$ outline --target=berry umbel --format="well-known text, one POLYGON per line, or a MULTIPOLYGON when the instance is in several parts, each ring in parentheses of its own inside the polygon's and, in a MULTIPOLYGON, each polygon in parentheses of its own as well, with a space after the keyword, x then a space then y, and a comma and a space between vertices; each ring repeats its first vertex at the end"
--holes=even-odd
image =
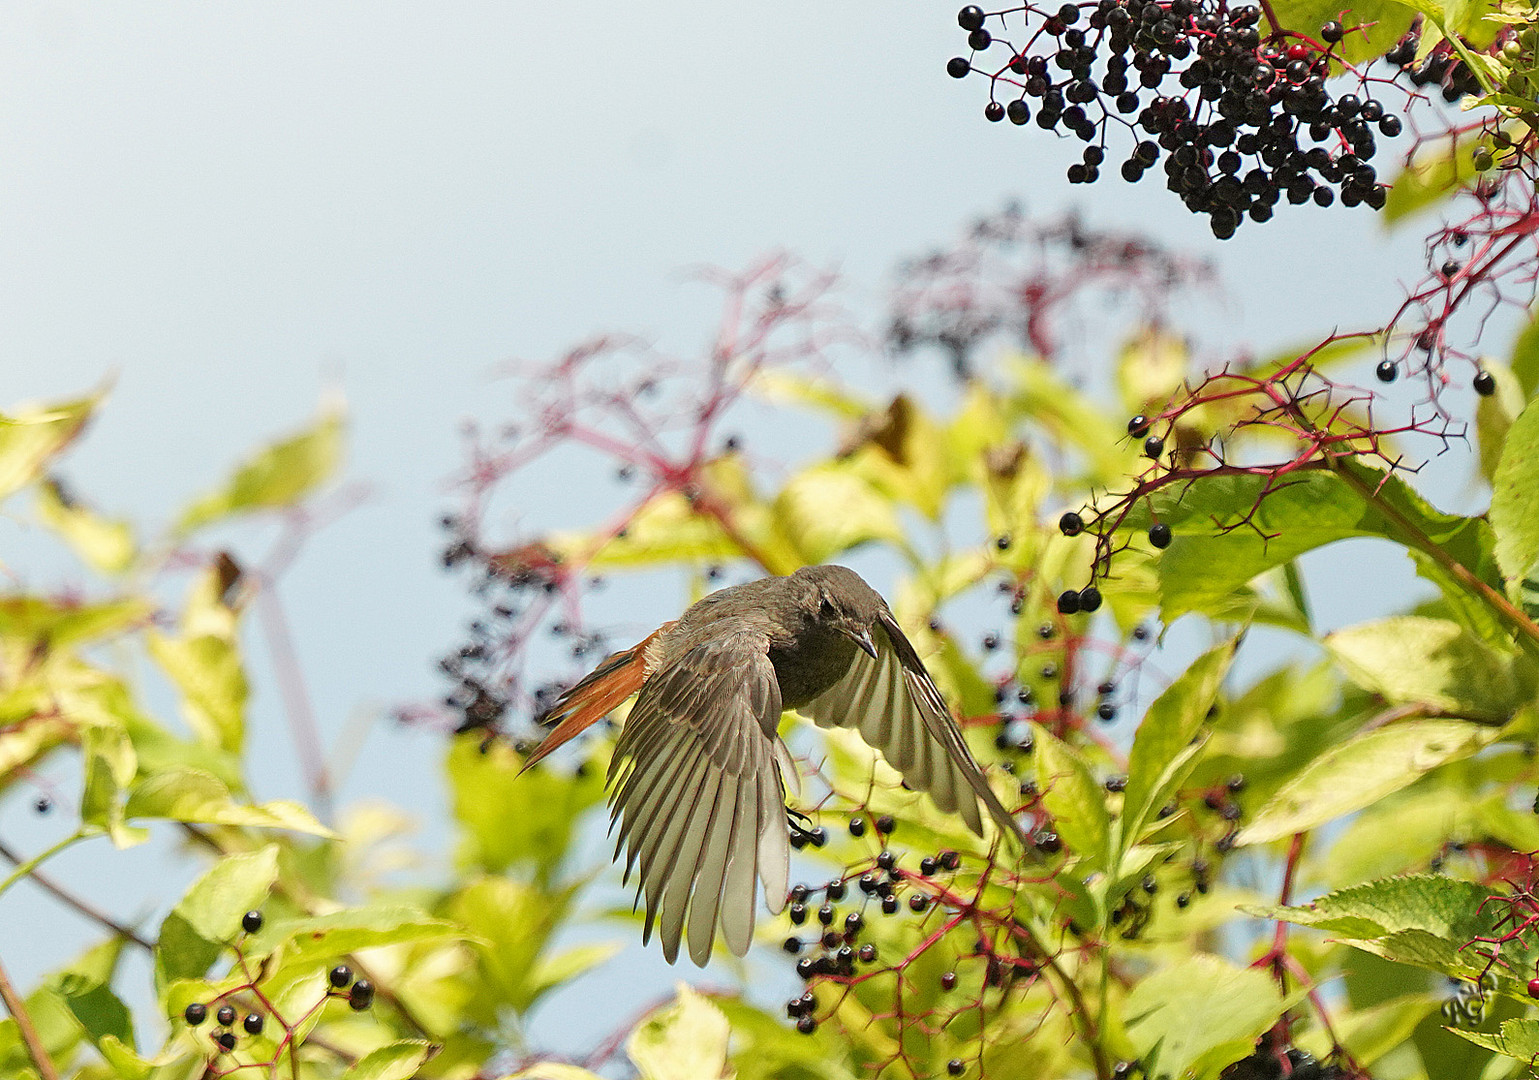
MULTIPOLYGON (((1094 183, 1111 153, 1127 155, 1115 163, 1124 181, 1135 182, 1161 162, 1167 185, 1193 213, 1206 214, 1215 237, 1228 240, 1246 219, 1264 223, 1279 203, 1383 207, 1387 192, 1371 162, 1378 149, 1376 137, 1395 137, 1403 124, 1378 101, 1352 92, 1333 96, 1326 79, 1344 71, 1355 74, 1338 49, 1355 28, 1333 21, 1321 27, 1319 40, 1263 27, 1259 7, 1222 0, 1087 0, 1051 8, 1030 4, 992 12, 969 4, 956 17, 972 53, 950 59, 946 71, 959 80, 978 73, 990 81, 987 118, 1023 124, 1034 114, 1038 127, 1084 141, 1083 158, 1066 169, 1070 183, 1094 183)), ((1463 66, 1449 63, 1434 74, 1450 92, 1464 93, 1463 66)), ((1389 61, 1407 67, 1416 60, 1415 42, 1404 57, 1393 49, 1389 61)), ((1356 89, 1371 85, 1359 76, 1356 89)))

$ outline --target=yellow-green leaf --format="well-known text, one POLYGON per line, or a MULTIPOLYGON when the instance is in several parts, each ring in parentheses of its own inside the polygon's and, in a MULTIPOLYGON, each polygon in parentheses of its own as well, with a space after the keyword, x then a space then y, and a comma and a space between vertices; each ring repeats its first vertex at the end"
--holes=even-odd
POLYGON ((633 1031, 626 1043, 626 1052, 644 1080, 720 1080, 726 1070, 730 1031, 727 1019, 719 1008, 684 983, 679 983, 676 1002, 651 1014, 633 1031))
POLYGON ((292 506, 330 479, 341 463, 344 445, 344 414, 339 402, 328 402, 318 421, 309 429, 272 444, 238 467, 222 487, 198 499, 184 511, 176 526, 177 532, 184 534, 218 519, 241 513, 292 506))
POLYGON ((1240 833, 1236 842, 1241 845, 1273 841, 1313 828, 1360 809, 1409 784, 1440 765, 1466 757, 1496 739, 1499 730, 1469 722, 1442 720, 1412 720, 1373 730, 1330 748, 1310 762, 1291 780, 1283 786, 1240 833))
POLYGON ((35 507, 39 520, 46 526, 56 531, 86 564, 105 574, 120 574, 131 564, 136 554, 136 546, 131 525, 125 521, 104 518, 69 496, 58 480, 50 479, 38 487, 35 507))
POLYGON ((4 499, 36 479, 48 461, 66 447, 81 431, 90 418, 100 398, 100 394, 52 405, 30 408, 11 416, 0 414, 0 499, 4 499))

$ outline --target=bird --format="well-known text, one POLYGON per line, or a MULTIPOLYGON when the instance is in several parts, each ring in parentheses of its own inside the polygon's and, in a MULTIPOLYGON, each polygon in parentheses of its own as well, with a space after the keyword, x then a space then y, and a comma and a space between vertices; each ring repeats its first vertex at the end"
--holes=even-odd
POLYGON ((644 945, 656 926, 666 961, 673 964, 686 937, 690 960, 703 968, 711 955, 717 931, 734 955, 745 955, 755 926, 757 877, 772 915, 786 904, 790 855, 784 780, 796 781, 796 767, 778 733, 783 710, 795 710, 824 728, 853 728, 899 772, 908 786, 928 793, 940 810, 958 813, 973 831, 983 836, 980 801, 1003 831, 1028 844, 1024 830, 995 795, 923 662, 882 597, 855 572, 840 565, 818 565, 721 589, 704 597, 629 649, 612 654, 556 700, 542 719, 553 728, 525 759, 525 770, 636 695, 616 744, 606 780, 616 861, 625 856, 624 881, 639 869, 637 904, 645 897, 644 945))

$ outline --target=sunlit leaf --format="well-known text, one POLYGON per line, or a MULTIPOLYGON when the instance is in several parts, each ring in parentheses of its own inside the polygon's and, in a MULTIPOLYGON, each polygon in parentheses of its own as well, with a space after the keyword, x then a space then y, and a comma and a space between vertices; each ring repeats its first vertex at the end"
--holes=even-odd
POLYGON ((675 1002, 653 1013, 634 1030, 626 1042, 626 1052, 644 1080, 720 1080, 726 1067, 730 1032, 726 1017, 718 1007, 685 984, 679 983, 675 1002))
POLYGON ((1158 1074, 1179 1077, 1200 1065, 1199 1080, 1216 1075, 1223 1067, 1250 1054, 1256 1040, 1291 1004, 1268 974, 1260 969, 1235 967, 1215 956, 1197 953, 1166 965, 1137 983, 1123 1006, 1127 1032, 1141 1056, 1157 1054, 1158 1074))
POLYGON ((371 1051, 346 1070, 342 1080, 410 1080, 418 1074, 418 1069, 433 1056, 435 1046, 423 1040, 403 1040, 388 1044, 371 1051))
POLYGON ((105 518, 67 495, 60 482, 51 479, 37 487, 35 509, 39 520, 60 535, 86 564, 105 574, 119 574, 129 567, 136 555, 136 546, 131 525, 125 521, 105 518))
POLYGON ((344 447, 344 415, 339 403, 331 402, 326 405, 319 420, 309 429, 272 444, 238 467, 222 487, 197 500, 184 511, 176 526, 177 531, 184 534, 216 520, 238 514, 293 506, 330 479, 340 465, 344 447))
POLYGON ((24 410, 13 416, 0 415, 0 499, 4 499, 36 479, 49 461, 76 438, 90 418, 102 396, 95 396, 24 410))
POLYGON ((240 930, 243 913, 260 907, 278 876, 278 848, 270 844, 256 852, 223 856, 193 884, 161 925, 155 958, 158 981, 162 987, 178 980, 200 978, 240 930))
POLYGON ((1493 479, 1490 518, 1495 535, 1495 557, 1507 582, 1516 585, 1539 573, 1539 404, 1530 402, 1509 429, 1493 479))
POLYGON ((1472 754, 1498 737, 1497 729, 1472 723, 1446 720, 1410 720, 1365 732, 1313 759, 1296 777, 1283 786, 1240 832, 1236 842, 1241 845, 1267 842, 1303 832, 1360 809, 1404 787, 1440 765, 1472 754))
POLYGON ((1123 846, 1128 847, 1142 838, 1145 829, 1188 774, 1200 747, 1193 746, 1215 701, 1238 646, 1238 637, 1204 653, 1151 704, 1135 735, 1128 762, 1127 786, 1123 797, 1123 846))
POLYGON ((193 823, 282 829, 329 837, 336 835, 318 822, 310 812, 298 803, 282 800, 261 804, 238 803, 225 783, 209 773, 193 769, 177 769, 145 777, 130 792, 125 811, 128 819, 161 818, 193 823))
POLYGON ((1422 704, 1441 712, 1496 722, 1505 721, 1527 696, 1516 682, 1509 657, 1500 656, 1454 621, 1404 615, 1344 629, 1325 636, 1324 645, 1353 680, 1393 704, 1422 704))
POLYGON ((1043 804, 1052 816, 1053 826, 1073 852, 1088 861, 1089 865, 1104 870, 1109 864, 1109 821, 1104 791, 1079 753, 1040 726, 1034 725, 1036 774, 1043 804))

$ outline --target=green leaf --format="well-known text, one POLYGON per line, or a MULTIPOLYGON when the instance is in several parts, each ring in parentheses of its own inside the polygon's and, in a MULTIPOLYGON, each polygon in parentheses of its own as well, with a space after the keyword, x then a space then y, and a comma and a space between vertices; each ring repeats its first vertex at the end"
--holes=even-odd
POLYGON ((59 988, 67 1006, 94 1042, 100 1043, 105 1037, 112 1036, 128 1048, 135 1045, 132 1020, 128 1009, 109 987, 102 982, 76 973, 66 973, 61 980, 59 988))
POLYGON ((1235 655, 1240 638, 1236 637, 1202 655, 1151 704, 1135 735, 1129 758, 1127 786, 1124 793, 1124 848, 1130 847, 1143 837, 1144 831, 1191 769, 1200 746, 1194 745, 1235 655))
POLYGON ((1324 645, 1354 682, 1395 705, 1422 704, 1440 712, 1503 723, 1524 698, 1514 678, 1510 661, 1494 652, 1457 623, 1447 620, 1405 615, 1344 629, 1325 636, 1324 645))
POLYGON ((1539 319, 1537 311, 1523 328, 1514 344, 1509 366, 1521 389, 1522 399, 1526 401, 1534 396, 1539 387, 1539 319))
POLYGON ((530 1003, 536 1002, 547 992, 575 979, 602 965, 623 950, 624 946, 617 941, 573 946, 551 956, 540 958, 527 977, 531 992, 530 1003))
POLYGON ((84 788, 81 801, 81 817, 84 824, 95 825, 107 830, 117 846, 122 848, 145 838, 135 831, 125 828, 122 793, 133 779, 137 768, 137 758, 127 732, 119 725, 90 725, 85 728, 82 737, 82 749, 84 760, 84 788))
POLYGON ((1517 1059, 1530 1066, 1539 1058, 1539 1020, 1524 1017, 1505 1020, 1497 1033, 1477 1031, 1454 1027, 1446 1028, 1458 1036, 1498 1054, 1517 1059))
POLYGON ((1514 588, 1531 577, 1539 576, 1539 403, 1530 402, 1509 430, 1493 479, 1489 517, 1495 536, 1495 559, 1509 585, 1514 588))
POLYGON ((402 1040, 385 1045, 370 1052, 360 1059, 343 1074, 344 1080, 409 1080, 416 1075, 419 1068, 434 1055, 435 1047, 424 1040, 402 1040))
POLYGON ((1322 1061, 1333 1053, 1333 1033, 1358 1065, 1367 1068, 1410 1038, 1420 1022, 1440 1006, 1440 999, 1428 994, 1408 994, 1368 1007, 1337 1013, 1332 1017, 1332 1033, 1316 1026, 1295 1044, 1322 1061))
MULTIPOLYGON (((485 942, 479 952, 479 964, 485 983, 480 995, 487 1006, 505 1006, 520 1014, 534 1006, 540 995, 555 985, 562 972, 554 966, 535 972, 551 936, 567 913, 571 890, 550 894, 534 886, 502 877, 484 876, 472 880, 452 896, 447 913, 468 933, 485 942)), ((573 973, 585 957, 581 953, 567 959, 573 973)))
POLYGON ((105 574, 113 575, 121 573, 133 562, 137 551, 132 528, 126 521, 106 519, 68 496, 58 479, 50 479, 37 487, 35 509, 39 520, 46 526, 56 531, 86 564, 105 574))
POLYGON ((458 739, 450 747, 446 764, 453 800, 452 811, 460 827, 457 855, 459 863, 498 874, 514 866, 532 867, 541 880, 551 880, 566 858, 576 825, 586 811, 603 799, 604 763, 593 763, 579 775, 564 773, 546 762, 520 775, 523 759, 502 742, 491 745, 484 754, 474 738, 458 739), (518 822, 518 829, 508 828, 508 822, 518 822))
POLYGON ((1476 429, 1480 474, 1489 482, 1493 481, 1512 424, 1522 412, 1528 396, 1518 383, 1517 377, 1504 363, 1488 358, 1482 363, 1485 370, 1492 378, 1497 389, 1490 396, 1479 396, 1476 405, 1476 429))
POLYGON ((254 949, 266 951, 285 950, 285 962, 299 968, 312 961, 318 967, 325 961, 371 948, 415 943, 465 940, 470 937, 464 928, 446 920, 434 918, 417 908, 402 904, 375 903, 322 915, 270 920, 256 936, 254 949))
POLYGON ((1104 870, 1109 866, 1109 819, 1103 790, 1078 752, 1039 725, 1032 724, 1032 732, 1036 747, 1034 757, 1042 803, 1052 816, 1053 826, 1071 850, 1094 867, 1104 870))
POLYGON ((258 805, 238 803, 224 782, 202 770, 179 768, 156 774, 139 781, 130 792, 125 814, 130 819, 147 818, 169 819, 183 822, 291 830, 331 838, 337 835, 320 824, 306 808, 296 802, 281 800, 258 805))
POLYGON ((1214 955, 1196 953, 1156 970, 1133 988, 1124 1005, 1127 1033, 1142 1059, 1157 1054, 1157 1075, 1182 1076, 1191 1072, 1201 1078, 1217 1075, 1223 1067, 1249 1055, 1257 1039, 1291 1004, 1264 970, 1236 967, 1214 955))
POLYGON ((605 1080, 601 1076, 578 1066, 557 1062, 540 1062, 509 1075, 505 1080, 605 1080))
POLYGON ((261 905, 278 876, 278 847, 270 844, 256 852, 223 856, 191 886, 162 924, 155 956, 158 985, 164 987, 177 980, 201 978, 228 943, 237 936, 243 914, 261 905))
POLYGON ((626 1052, 644 1080, 720 1080, 726 1070, 730 1030, 726 1017, 718 1007, 685 984, 679 983, 676 1002, 651 1014, 638 1025, 626 1042, 626 1052))
MULTIPOLYGON (((1177 536, 1159 560, 1163 615, 1168 623, 1186 612, 1229 611, 1234 594, 1263 571, 1288 563, 1306 552, 1349 537, 1378 537, 1409 545, 1424 537, 1484 581, 1489 535, 1482 519, 1440 513, 1396 476, 1343 462, 1338 472, 1317 471, 1296 475, 1287 484, 1264 495, 1268 478, 1253 476, 1208 476, 1161 492, 1155 499, 1157 514, 1177 536), (1402 520, 1415 528, 1419 536, 1407 535, 1402 520), (1377 492, 1370 501, 1362 492, 1377 492)), ((1469 602, 1468 587, 1429 561, 1418 562, 1419 571, 1460 602, 1469 602)))
POLYGON ((217 563, 204 571, 194 583, 183 611, 180 636, 172 637, 151 631, 144 638, 151 656, 181 692, 183 713, 188 722, 202 740, 229 752, 238 752, 243 744, 245 709, 250 690, 243 665, 238 636, 238 612, 225 601, 225 580, 217 563))
POLYGON ((1431 207, 1472 181, 1477 174, 1473 164, 1473 155, 1477 140, 1473 139, 1440 139, 1422 147, 1391 184, 1382 214, 1386 224, 1393 224, 1417 212, 1431 207))
MULTIPOLYGON (((1335 939, 1393 961, 1427 968, 1457 979, 1477 979, 1487 966, 1483 948, 1471 946, 1477 939, 1502 934, 1498 923, 1508 917, 1509 907, 1500 901, 1500 891, 1490 886, 1434 875, 1408 875, 1388 878, 1332 892, 1304 906, 1241 905, 1245 913, 1323 930, 1335 939)), ((1524 985, 1539 959, 1539 944, 1520 936, 1502 944, 1501 962, 1488 971, 1501 992, 1527 1000, 1524 985)))
POLYGON ((27 410, 10 417, 0 414, 0 499, 4 499, 27 485, 37 478, 47 462, 77 437, 90 418, 101 398, 101 394, 27 410))
POLYGON ((862 543, 879 540, 902 544, 904 536, 896 515, 894 504, 874 489, 868 481, 840 463, 818 464, 799 473, 788 482, 777 497, 773 507, 778 528, 795 544, 802 558, 809 564, 819 564, 862 543))
POLYGON ((1342 18, 1343 8, 1338 0, 1276 0, 1273 5, 1280 27, 1319 39, 1320 30, 1325 22, 1339 19, 1349 28, 1336 53, 1349 63, 1358 64, 1382 55, 1399 40, 1410 27, 1417 12, 1414 8, 1387 0, 1354 0, 1348 18, 1342 18))
POLYGON ((176 531, 183 535, 213 521, 236 514, 295 505, 332 476, 340 464, 344 446, 344 416, 339 403, 331 402, 324 407, 320 418, 311 428, 271 445, 237 468, 221 488, 200 498, 185 510, 176 526, 176 531))
POLYGON ((1447 720, 1410 720, 1362 733, 1314 758, 1273 796, 1236 838, 1239 845, 1268 842, 1306 831, 1367 806, 1408 785, 1440 765, 1471 755, 1497 738, 1499 730, 1471 723, 1447 720))

